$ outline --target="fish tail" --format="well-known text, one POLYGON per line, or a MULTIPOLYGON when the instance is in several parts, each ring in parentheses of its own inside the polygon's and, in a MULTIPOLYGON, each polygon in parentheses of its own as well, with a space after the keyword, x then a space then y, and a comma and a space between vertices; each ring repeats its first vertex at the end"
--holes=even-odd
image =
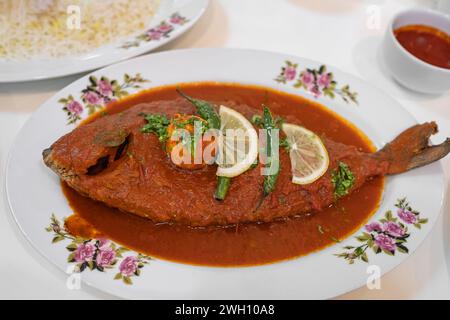
POLYGON ((403 172, 432 163, 446 156, 450 151, 450 138, 447 138, 443 143, 436 145, 430 145, 429 140, 430 136, 438 133, 438 127, 435 121, 416 125, 404 131, 391 142, 387 144, 380 150, 373 155, 377 158, 388 163, 388 167, 387 174, 395 174, 403 172))

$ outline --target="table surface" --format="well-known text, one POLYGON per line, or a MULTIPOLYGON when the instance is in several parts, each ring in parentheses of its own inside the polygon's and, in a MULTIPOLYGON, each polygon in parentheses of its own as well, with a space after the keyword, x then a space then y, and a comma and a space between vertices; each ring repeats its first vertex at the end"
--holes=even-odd
MULTIPOLYGON (((397 11, 414 6, 431 6, 432 1, 420 0, 251 0, 211 0, 209 7, 196 26, 180 38, 163 47, 157 51, 185 48, 218 47, 247 48, 276 51, 313 59, 334 66, 363 78, 391 95, 420 122, 435 120, 439 122, 440 130, 435 142, 450 136, 450 93, 438 96, 420 95, 403 88, 390 79, 379 58, 378 48, 388 22, 397 11)), ((81 76, 77 75, 57 79, 15 84, 0 84, 0 164, 2 179, 0 190, 0 241, 3 245, 0 251, 0 298, 49 299, 94 299, 115 298, 84 285, 80 290, 67 290, 66 285, 66 276, 38 255, 25 240, 15 224, 5 202, 3 177, 6 158, 15 136, 32 112, 55 93, 81 76)), ((441 215, 429 237, 405 262, 381 278, 381 289, 371 290, 364 287, 339 297, 337 299, 450 299, 450 224, 449 217, 450 201, 446 201, 441 215)), ((450 179, 450 156, 442 161, 447 185, 450 179)))

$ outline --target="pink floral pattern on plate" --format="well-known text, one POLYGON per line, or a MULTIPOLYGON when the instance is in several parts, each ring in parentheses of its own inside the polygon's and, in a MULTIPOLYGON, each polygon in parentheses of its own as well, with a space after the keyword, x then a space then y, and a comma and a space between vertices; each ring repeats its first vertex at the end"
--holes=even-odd
POLYGON ((169 38, 171 33, 178 27, 183 25, 189 21, 188 19, 182 16, 178 13, 173 13, 168 20, 161 21, 158 25, 152 28, 147 30, 143 33, 137 36, 135 40, 124 43, 120 48, 128 49, 132 47, 139 47, 142 42, 158 41, 165 38, 169 38))
POLYGON ((75 264, 74 272, 80 273, 86 270, 94 271, 105 272, 109 269, 118 269, 114 278, 116 280, 122 280, 125 284, 132 285, 132 277, 138 277, 141 273, 141 269, 153 258, 139 253, 133 255, 129 249, 117 245, 113 242, 107 239, 86 239, 72 236, 66 229, 63 223, 58 220, 54 214, 52 214, 50 224, 46 229, 47 232, 53 233, 52 243, 57 243, 63 241, 70 241, 66 248, 69 252, 67 262, 75 264), (119 262, 118 268, 116 267, 119 262))
POLYGON ((368 263, 367 249, 371 249, 375 254, 384 253, 393 257, 397 251, 405 254, 409 252, 406 244, 411 234, 408 229, 408 225, 411 225, 418 229, 421 229, 421 225, 427 223, 429 219, 421 218, 419 212, 411 208, 406 198, 398 200, 395 205, 397 218, 390 209, 381 220, 369 223, 364 227, 365 232, 355 237, 362 244, 358 246, 347 246, 343 247, 346 251, 335 255, 346 260, 352 265, 357 259, 368 263))
POLYGON ((318 69, 313 69, 307 68, 300 71, 298 69, 298 64, 294 63, 290 61, 286 61, 279 74, 274 80, 283 84, 291 84, 295 88, 302 88, 311 93, 317 98, 323 95, 334 99, 336 95, 340 96, 346 103, 352 102, 358 105, 357 97, 357 93, 350 90, 350 85, 345 85, 339 88, 332 72, 328 72, 325 65, 320 66, 318 69))
POLYGON ((129 94, 128 90, 141 88, 140 84, 150 81, 144 79, 139 73, 132 77, 127 74, 125 74, 121 83, 116 80, 111 80, 103 76, 99 79, 93 76, 89 77, 89 84, 86 88, 82 90, 80 95, 77 99, 72 95, 61 99, 57 102, 63 104, 63 110, 67 115, 67 124, 74 124, 81 120, 81 116, 84 110, 87 109, 89 115, 102 108, 107 104, 123 97, 129 94))

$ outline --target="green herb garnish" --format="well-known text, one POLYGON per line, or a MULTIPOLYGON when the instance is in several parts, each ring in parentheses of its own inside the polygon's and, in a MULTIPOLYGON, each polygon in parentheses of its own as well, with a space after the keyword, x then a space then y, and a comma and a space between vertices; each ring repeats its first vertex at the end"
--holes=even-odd
POLYGON ((253 117, 251 119, 252 124, 254 124, 254 125, 262 128, 263 126, 263 121, 261 116, 259 115, 253 115, 253 117))
POLYGON ((287 152, 289 152, 291 148, 291 146, 287 138, 281 138, 279 144, 280 148, 284 148, 287 152))
POLYGON ((343 196, 347 195, 350 189, 354 185, 355 178, 352 172, 349 168, 348 165, 343 162, 339 162, 337 169, 332 172, 332 182, 335 188, 334 193, 337 198, 343 197, 343 196))
POLYGON ((146 114, 144 113, 140 115, 143 116, 148 123, 144 125, 141 129, 141 132, 146 133, 153 133, 157 135, 160 142, 164 142, 165 141, 169 138, 168 135, 167 129, 170 123, 169 119, 166 116, 158 114, 146 114))
MULTIPOLYGON (((259 128, 264 128, 264 118, 259 115, 253 115, 251 122, 256 126, 261 127, 259 128)), ((279 129, 285 120, 284 119, 280 117, 276 117, 276 118, 272 120, 274 128, 275 127, 279 129)), ((265 106, 264 103, 263 106, 265 106)))

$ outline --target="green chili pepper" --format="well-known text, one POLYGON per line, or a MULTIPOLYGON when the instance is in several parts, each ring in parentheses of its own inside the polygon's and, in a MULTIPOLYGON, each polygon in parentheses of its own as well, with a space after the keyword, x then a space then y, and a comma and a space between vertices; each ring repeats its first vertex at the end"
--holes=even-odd
POLYGON ((220 177, 219 175, 217 182, 216 190, 214 195, 215 199, 220 200, 224 200, 229 189, 231 182, 231 178, 225 177, 220 177))
POLYGON ((220 117, 209 102, 203 100, 195 99, 185 94, 179 89, 178 88, 176 89, 179 94, 190 102, 195 106, 197 111, 200 116, 208 122, 210 128, 216 129, 220 129, 220 117))
MULTIPOLYGON (((183 97, 193 104, 196 108, 199 115, 208 122, 209 128, 216 129, 220 129, 220 117, 214 109, 211 103, 203 100, 195 99, 185 94, 179 89, 177 88, 177 92, 183 97)), ((218 176, 218 180, 216 190, 214 197, 218 200, 224 200, 229 189, 231 182, 231 178, 218 176)))
POLYGON ((275 188, 276 182, 278 178, 280 171, 280 166, 279 159, 272 156, 274 156, 272 148, 273 138, 273 130, 276 129, 276 124, 271 113, 269 108, 265 105, 263 105, 263 111, 262 126, 264 130, 265 128, 267 133, 266 146, 267 155, 269 162, 266 167, 276 166, 276 170, 273 174, 265 176, 263 188, 264 192, 264 196, 266 196, 272 192, 275 188))

